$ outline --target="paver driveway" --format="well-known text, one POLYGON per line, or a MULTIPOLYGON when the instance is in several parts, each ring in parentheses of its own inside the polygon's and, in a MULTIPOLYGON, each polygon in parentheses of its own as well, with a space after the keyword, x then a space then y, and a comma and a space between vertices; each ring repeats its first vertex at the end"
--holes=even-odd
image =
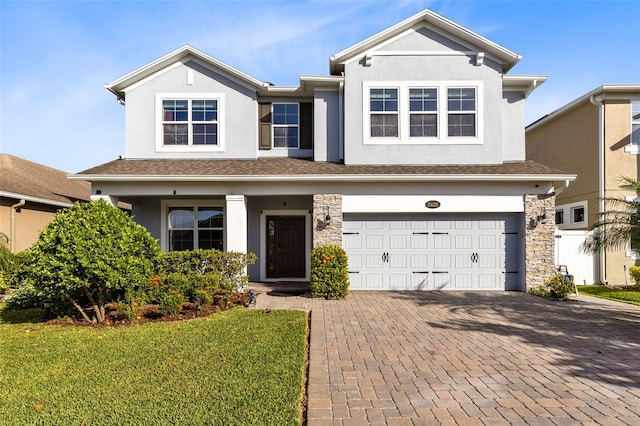
POLYGON ((274 297, 260 293, 256 308, 298 308, 312 310, 308 416, 308 425, 395 424, 619 424, 640 425, 640 308, 629 305, 605 303, 581 295, 578 301, 556 302, 525 294, 508 292, 480 293, 428 292, 424 293, 354 292, 344 301, 330 301, 298 297, 274 297))

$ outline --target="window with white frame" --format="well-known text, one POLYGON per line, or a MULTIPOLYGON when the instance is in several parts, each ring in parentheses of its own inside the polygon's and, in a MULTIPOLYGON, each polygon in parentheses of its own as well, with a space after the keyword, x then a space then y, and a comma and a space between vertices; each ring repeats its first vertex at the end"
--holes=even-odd
POLYGON ((640 145, 640 100, 632 100, 631 103, 631 144, 636 146, 640 145))
POLYGON ((410 112, 409 125, 409 129, 410 137, 438 137, 438 88, 409 88, 409 108, 410 112))
POLYGON ((367 81, 363 83, 363 144, 483 144, 482 107, 482 81, 388 81, 384 82, 367 81))
POLYGON ((157 93, 156 98, 156 151, 174 152, 187 150, 194 151, 224 151, 223 111, 224 101, 224 94, 202 93, 157 93))
POLYGON ((373 138, 398 137, 398 88, 371 88, 369 94, 370 116, 370 136, 373 138))
POLYGON ((175 251, 201 249, 216 249, 222 251, 224 248, 224 216, 223 207, 220 206, 178 205, 167 207, 167 249, 170 251, 175 251))
POLYGON ((218 100, 214 99, 171 99, 162 101, 163 117, 163 145, 218 145, 218 100))
POLYGON ((588 209, 588 202, 585 200, 582 201, 555 206, 555 224, 561 229, 578 229, 587 227, 588 209))
POLYGON ((272 103, 272 110, 273 148, 299 148, 299 103, 272 103))
POLYGON ((447 88, 448 133, 449 137, 476 137, 476 89, 473 87, 465 87, 463 88, 447 88))

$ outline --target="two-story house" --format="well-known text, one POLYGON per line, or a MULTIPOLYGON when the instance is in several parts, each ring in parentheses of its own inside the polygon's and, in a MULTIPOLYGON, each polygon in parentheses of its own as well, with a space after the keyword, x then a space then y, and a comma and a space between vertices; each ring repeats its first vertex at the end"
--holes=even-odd
MULTIPOLYGON (((528 159, 577 174, 578 178, 567 190, 556 197, 556 224, 560 230, 586 230, 595 223, 607 207, 604 198, 635 198, 637 194, 620 189, 621 177, 640 178, 640 84, 602 85, 526 127, 526 154, 528 159)), ((595 259, 594 281, 599 283, 624 284, 628 277, 626 268, 640 264, 636 255, 628 247, 626 250, 608 251, 603 250, 595 259)))
POLYGON ((517 290, 540 283, 553 272, 553 222, 554 194, 563 189, 574 176, 525 159, 524 128, 524 102, 531 91, 547 79, 543 76, 507 76, 521 56, 427 9, 331 57, 329 76, 302 75, 298 87, 281 87, 255 79, 191 47, 180 48, 106 86, 126 108, 126 145, 124 157, 85 171, 71 178, 92 181, 93 195, 131 203, 135 218, 160 240, 164 250, 207 248, 256 253, 259 261, 247 269, 252 281, 309 280, 311 247, 327 243, 343 244, 349 258, 351 289, 392 290, 474 289, 517 290))

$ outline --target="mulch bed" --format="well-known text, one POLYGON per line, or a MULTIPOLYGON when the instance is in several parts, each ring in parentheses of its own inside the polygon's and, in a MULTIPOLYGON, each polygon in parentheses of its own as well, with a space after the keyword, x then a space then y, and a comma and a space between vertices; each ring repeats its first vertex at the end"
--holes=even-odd
POLYGON ((249 306, 249 293, 237 293, 233 298, 229 298, 224 305, 218 304, 197 306, 193 303, 187 302, 183 304, 177 316, 164 315, 158 311, 158 305, 148 304, 141 310, 135 320, 131 321, 117 310, 117 303, 110 303, 105 305, 106 315, 105 323, 97 324, 85 321, 82 317, 50 319, 45 323, 53 325, 78 326, 91 326, 95 327, 106 326, 123 326, 152 322, 163 322, 182 321, 200 317, 207 317, 214 313, 237 306, 249 306))

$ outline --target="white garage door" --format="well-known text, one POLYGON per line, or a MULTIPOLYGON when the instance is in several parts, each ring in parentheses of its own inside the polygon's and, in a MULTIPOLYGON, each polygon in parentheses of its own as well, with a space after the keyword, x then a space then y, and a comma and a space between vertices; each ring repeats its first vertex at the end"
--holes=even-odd
POLYGON ((343 244, 349 259, 351 290, 520 290, 520 219, 518 215, 437 215, 404 215, 345 215, 343 225, 343 244))

